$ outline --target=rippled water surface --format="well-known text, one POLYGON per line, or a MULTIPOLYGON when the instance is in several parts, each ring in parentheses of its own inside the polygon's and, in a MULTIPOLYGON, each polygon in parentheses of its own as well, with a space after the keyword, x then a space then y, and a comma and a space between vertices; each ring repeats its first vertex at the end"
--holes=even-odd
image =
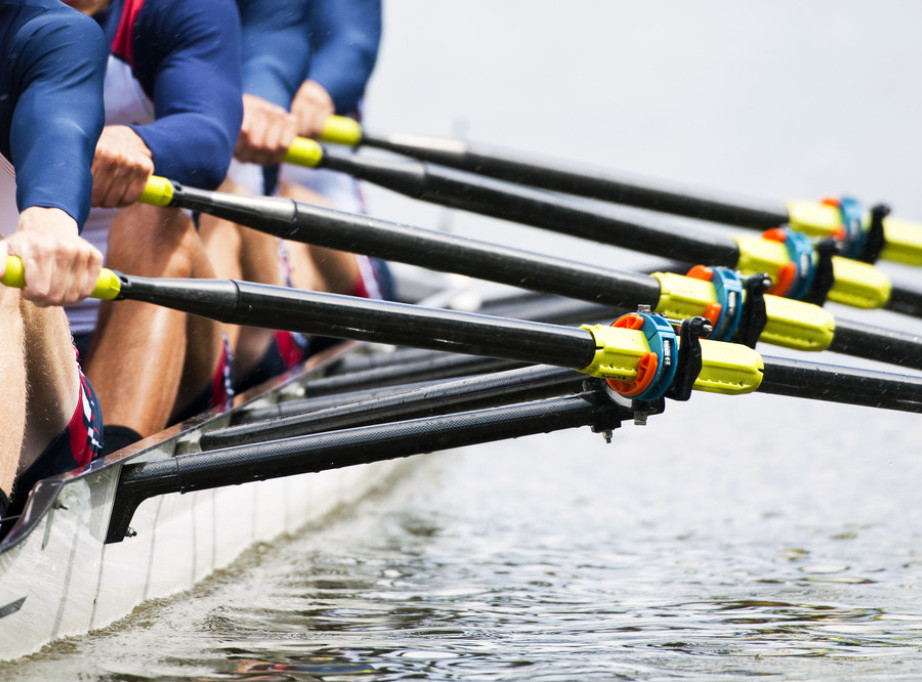
MULTIPOLYGON (((67 640, 17 664, 0 666, 0 679, 87 681, 441 679, 499 680, 922 679, 922 466, 919 416, 764 395, 735 398, 698 394, 688 403, 673 403, 645 427, 626 424, 609 444, 587 430, 545 435, 421 458, 397 486, 291 538, 254 550, 188 595, 149 604, 102 633, 67 640)), ((517 1, 448 3, 403 0, 388 3, 386 42, 366 112, 370 127, 442 135, 463 131, 476 139, 768 199, 852 191, 869 200, 887 198, 903 216, 921 218, 922 90, 918 84, 922 10, 912 2, 651 3, 517 1)), ((619 251, 426 207, 370 189, 369 204, 376 214, 426 226, 440 223, 462 233, 627 269, 642 262, 619 251)), ((838 317, 921 332, 922 325, 894 315, 832 308, 838 317)), ((918 273, 892 266, 886 271, 922 287, 918 273)), ((869 364, 824 353, 823 362, 869 364)))
MULTIPOLYGON (((250 553, 234 568, 209 581, 192 595, 147 606, 103 634, 67 641, 29 661, 20 670, 36 679, 57 679, 58 671, 83 670, 85 680, 218 679, 561 679, 730 679, 765 676, 783 679, 917 679, 922 673, 922 558, 919 551, 922 508, 916 493, 922 462, 911 454, 916 441, 903 414, 875 417, 876 427, 891 434, 889 451, 859 456, 849 448, 826 448, 816 435, 795 449, 784 439, 742 444, 723 439, 707 444, 714 427, 701 418, 710 410, 726 408, 729 421, 760 410, 805 433, 813 421, 830 415, 809 403, 752 396, 750 406, 713 396, 658 417, 665 429, 625 425, 611 446, 586 430, 422 458, 394 490, 363 502, 334 521, 250 553)), ((870 445, 864 410, 841 407, 836 442, 870 445)))

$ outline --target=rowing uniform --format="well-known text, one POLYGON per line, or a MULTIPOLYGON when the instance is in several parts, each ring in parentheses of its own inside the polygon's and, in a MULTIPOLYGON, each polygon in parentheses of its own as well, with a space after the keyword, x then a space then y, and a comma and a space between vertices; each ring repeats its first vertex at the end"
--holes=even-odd
MULTIPOLYGON (((360 104, 377 59, 382 25, 381 0, 312 0, 308 11, 306 29, 310 51, 301 80, 313 80, 322 86, 333 100, 336 114, 359 117, 360 104)), ((279 171, 279 180, 304 186, 324 196, 334 208, 356 214, 366 213, 366 208, 358 182, 349 175, 324 169, 312 169, 283 163, 279 171)), ((352 295, 378 299, 394 297, 390 274, 384 261, 359 255, 357 261, 361 276, 352 295)))
MULTIPOLYGON (((110 47, 104 87, 105 125, 129 125, 151 150, 156 174, 196 187, 215 189, 223 179, 236 141, 242 115, 239 84, 239 28, 232 0, 114 0, 109 7, 95 16, 110 47)), ((92 208, 83 236, 106 255, 108 230, 119 209, 92 208)), ((89 299, 67 310, 75 336, 90 335, 95 328, 99 302, 89 299)))
MULTIPOLYGON (((237 0, 241 18, 243 41, 243 90, 288 110, 299 87, 308 78, 318 81, 331 94, 338 112, 357 111, 359 101, 376 60, 381 30, 381 0, 284 0, 268 3, 263 0, 237 0)), ((332 344, 328 339, 278 331, 273 345, 256 369, 238 382, 238 389, 244 389, 289 369, 308 356, 332 344)), ((346 174, 284 166, 285 179, 310 187, 324 196, 336 209, 362 214, 365 209, 357 182, 346 174)), ((392 297, 391 277, 384 262, 358 254, 360 277, 351 295, 379 299, 392 297)), ((253 195, 273 194, 277 174, 254 164, 232 160, 228 177, 253 195)), ((287 242, 279 239, 279 257, 286 284, 290 286, 287 242)))
MULTIPOLYGON (((110 47, 104 83, 105 125, 128 125, 151 150, 156 174, 195 187, 214 189, 224 179, 242 119, 239 64, 240 60, 239 22, 232 0, 115 0, 95 17, 110 47)), ((67 309, 72 328, 80 344, 86 344, 96 327, 99 302, 91 298, 67 309)), ((83 236, 106 255, 109 229, 120 209, 92 208, 83 236)), ((213 405, 226 403, 230 394, 224 394, 226 365, 218 368, 213 386, 220 389, 209 401, 213 405)), ((231 362, 227 352, 221 362, 231 362)))
MULTIPOLYGON (((310 3, 306 28, 310 49, 310 59, 306 62, 302 80, 312 80, 323 86, 333 100, 336 114, 359 117, 360 104, 377 59, 381 33, 381 0, 315 0, 310 3)), ((335 208, 354 213, 364 213, 364 204, 355 179, 348 175, 323 169, 315 170, 283 163, 279 173, 279 179, 307 187, 326 197, 335 208)))
MULTIPOLYGON (((90 170, 96 141, 104 119, 100 102, 105 47, 99 29, 86 17, 56 0, 0 0, 0 121, 0 237, 8 237, 17 227, 19 211, 32 206, 55 207, 67 212, 82 227, 87 215, 92 184, 90 170)), ((101 409, 91 386, 80 371, 79 399, 70 422, 28 469, 15 480, 10 511, 16 514, 30 488, 37 480, 91 464, 101 449, 101 409)))

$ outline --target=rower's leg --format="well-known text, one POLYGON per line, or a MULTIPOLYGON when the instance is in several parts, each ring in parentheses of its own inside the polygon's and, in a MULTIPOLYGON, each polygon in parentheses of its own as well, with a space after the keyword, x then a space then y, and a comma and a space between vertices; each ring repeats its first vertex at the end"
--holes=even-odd
MULTIPOLYGON (((167 423, 178 397, 186 363, 185 351, 188 346, 187 316, 180 312, 142 302, 121 301, 103 303, 88 360, 88 375, 99 397, 107 423, 127 427, 146 437, 162 429, 167 423)), ((122 210, 110 227, 108 261, 110 267, 140 276, 163 277, 190 277, 203 248, 190 217, 181 210, 136 204, 122 210)), ((200 351, 212 370, 222 347, 219 326, 212 322, 208 331, 196 332, 195 345, 208 347, 200 351)))
POLYGON ((76 357, 68 323, 63 308, 55 307, 40 308, 23 299, 20 306, 24 331, 26 376, 28 387, 26 425, 19 471, 25 470, 66 427, 75 413, 80 393, 80 380, 76 357))
MULTIPOLYGON (((204 213, 199 215, 199 233, 207 255, 217 277, 224 279, 242 279, 241 257, 242 241, 239 226, 230 221, 204 213)), ((236 350, 241 327, 234 325, 226 325, 225 329, 231 348, 236 350)), ((220 192, 241 193, 242 187, 230 180, 225 180, 219 188, 220 192)))
MULTIPOLYGON (((203 214, 200 219, 200 232, 208 254, 218 277, 236 279, 275 285, 286 285, 279 266, 278 238, 268 234, 215 217, 203 214)), ((268 329, 227 325, 228 337, 235 356, 235 368, 238 376, 246 376, 264 356, 273 340, 274 332, 268 329)), ((225 180, 219 190, 239 194, 250 194, 244 187, 230 180, 225 180)))
POLYGON ((4 386, 5 396, 0 403, 0 422, 4 426, 0 431, 0 489, 9 497, 19 463, 25 431, 26 387, 23 323, 20 310, 20 294, 18 290, 0 286, 0 327, 3 331, 3 340, 0 344, 0 385, 4 386))
MULTIPOLYGON (((361 275, 356 256, 351 253, 310 245, 291 244, 293 282, 298 288, 302 288, 341 294, 352 294, 358 285, 361 275)), ((321 195, 296 183, 281 181, 279 185, 279 192, 281 196, 321 206, 330 206, 329 202, 321 195)))
MULTIPOLYGON (((212 386, 216 371, 223 371, 222 359, 224 351, 225 325, 206 318, 194 315, 186 315, 187 339, 183 369, 178 395, 174 407, 174 414, 182 414, 190 403, 200 397, 205 387, 212 386)), ((195 278, 214 279, 216 274, 197 231, 193 230, 189 236, 188 245, 191 250, 190 254, 191 270, 187 276, 195 278)), ((183 214, 190 224, 192 219, 183 214)))

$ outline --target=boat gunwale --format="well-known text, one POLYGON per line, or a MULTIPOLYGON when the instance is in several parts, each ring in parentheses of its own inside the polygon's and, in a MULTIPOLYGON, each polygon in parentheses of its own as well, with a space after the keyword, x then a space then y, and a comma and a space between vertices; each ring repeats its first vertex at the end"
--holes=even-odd
POLYGON ((13 526, 0 540, 0 557, 12 550, 27 539, 44 518, 51 512, 60 496, 67 486, 87 477, 98 475, 150 455, 150 459, 159 452, 164 459, 177 455, 175 445, 184 438, 196 432, 202 432, 237 413, 244 411, 253 403, 299 381, 308 380, 321 373, 333 369, 337 361, 365 343, 355 341, 346 341, 310 357, 289 370, 235 396, 230 406, 217 406, 183 421, 97 460, 84 467, 39 480, 29 493, 21 515, 13 526), (170 455, 162 455, 163 450, 173 445, 170 455))

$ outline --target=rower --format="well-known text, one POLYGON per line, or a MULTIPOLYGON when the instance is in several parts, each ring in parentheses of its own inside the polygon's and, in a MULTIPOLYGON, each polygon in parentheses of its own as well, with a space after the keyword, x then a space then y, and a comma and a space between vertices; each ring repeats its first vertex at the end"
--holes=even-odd
MULTIPOLYGON (((381 0, 318 0, 310 4, 307 26, 310 44, 310 54, 303 80, 293 98, 291 109, 297 120, 297 134, 303 137, 318 137, 329 117, 336 114, 359 118, 364 93, 377 60, 382 30, 381 0)), ((393 298, 390 276, 384 261, 318 247, 299 245, 292 245, 292 271, 296 285, 315 283, 313 287, 333 292, 376 298, 393 298)), ((279 195, 326 206, 358 214, 367 212, 356 180, 348 175, 321 169, 317 170, 284 163, 279 170, 279 195)))
MULTIPOLYGON (((374 64, 380 33, 380 3, 344 0, 307 3, 300 0, 286 0, 284 8, 255 0, 238 0, 243 30, 244 118, 230 171, 221 189, 228 192, 260 195, 273 192, 276 169, 297 134, 311 133, 335 107, 323 86, 308 77, 308 67, 330 74, 331 89, 344 92, 344 106, 354 109, 374 64), (330 108, 314 109, 314 100, 328 99, 330 108)), ((221 276, 306 289, 381 298, 390 293, 385 265, 362 256, 284 241, 212 216, 202 216, 202 234, 211 258, 221 276)), ((281 372, 321 347, 321 339, 313 339, 309 347, 305 337, 261 329, 229 328, 241 389, 281 372)), ((340 196, 335 207, 361 212, 356 184, 346 175, 325 174, 324 190, 340 196)), ((329 206, 328 199, 314 191, 292 185, 291 195, 329 206)))
MULTIPOLYGON (((97 145, 93 168, 92 210, 87 224, 86 237, 105 253, 108 267, 134 274, 153 277, 214 277, 214 273, 189 211, 135 203, 152 171, 199 188, 216 188, 225 175, 240 124, 240 26, 232 0, 67 0, 72 6, 93 17, 103 29, 110 49, 105 82, 106 125, 97 145)), ((220 324, 142 303, 113 304, 88 301, 67 310, 78 343, 88 348, 87 368, 107 416, 107 448, 113 450, 210 407, 225 404, 231 394, 229 375, 230 358, 220 324)))
POLYGON ((22 291, 0 286, 0 325, 4 337, 0 349, 0 381, 6 394, 0 409, 0 518, 19 513, 33 484, 39 479, 88 464, 100 453, 101 413, 93 391, 80 370, 62 304, 74 303, 93 292, 102 262, 102 254, 78 234, 89 210, 92 151, 103 124, 102 96, 105 50, 102 34, 94 23, 55 0, 3 0, 0 4, 0 42, 5 48, 0 70, 0 273, 5 274, 8 254, 21 258, 26 285, 22 291))

